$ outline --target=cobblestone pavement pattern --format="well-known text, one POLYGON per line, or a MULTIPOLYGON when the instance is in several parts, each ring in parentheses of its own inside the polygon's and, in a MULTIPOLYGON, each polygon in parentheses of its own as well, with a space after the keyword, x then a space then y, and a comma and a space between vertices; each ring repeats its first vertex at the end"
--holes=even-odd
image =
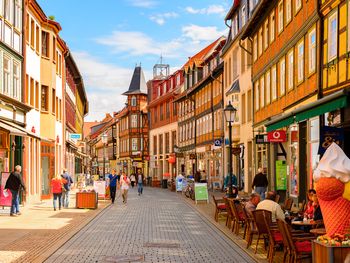
POLYGON ((167 190, 160 189, 146 188, 143 195, 139 197, 136 189, 130 189, 127 205, 122 204, 120 196, 117 203, 107 208, 84 228, 49 258, 44 262, 241 262, 256 262, 208 221, 202 217, 174 193, 167 190))

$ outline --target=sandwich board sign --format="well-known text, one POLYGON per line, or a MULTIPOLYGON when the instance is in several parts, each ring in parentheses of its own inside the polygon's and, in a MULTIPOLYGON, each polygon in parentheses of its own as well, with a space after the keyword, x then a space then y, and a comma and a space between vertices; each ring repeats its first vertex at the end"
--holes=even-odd
POLYGON ((197 205, 197 201, 207 201, 207 203, 209 203, 209 199, 208 192, 207 183, 195 183, 195 187, 194 185, 195 191, 195 201, 197 205))

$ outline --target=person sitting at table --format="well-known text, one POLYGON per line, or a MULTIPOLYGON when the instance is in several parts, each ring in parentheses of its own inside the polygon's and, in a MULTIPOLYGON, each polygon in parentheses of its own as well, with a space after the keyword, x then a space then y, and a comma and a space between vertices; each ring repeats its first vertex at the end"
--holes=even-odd
POLYGON ((312 198, 313 198, 313 209, 314 207, 313 219, 314 221, 323 220, 323 218, 320 206, 318 200, 318 198, 316 194, 314 194, 312 198))
POLYGON ((276 222, 276 219, 285 220, 285 215, 281 207, 278 203, 274 201, 276 197, 276 193, 272 191, 269 191, 267 194, 266 199, 257 204, 256 210, 266 210, 271 211, 272 215, 272 222, 276 222))
POLYGON ((251 194, 250 199, 247 203, 246 201, 245 207, 246 211, 251 215, 252 215, 252 212, 256 210, 256 208, 260 201, 260 195, 256 193, 252 193, 254 194, 251 194))
POLYGON ((306 217, 308 219, 312 219, 314 215, 314 209, 313 200, 313 196, 316 195, 316 191, 313 189, 309 189, 307 197, 308 198, 308 202, 306 208, 304 212, 304 218, 306 217))

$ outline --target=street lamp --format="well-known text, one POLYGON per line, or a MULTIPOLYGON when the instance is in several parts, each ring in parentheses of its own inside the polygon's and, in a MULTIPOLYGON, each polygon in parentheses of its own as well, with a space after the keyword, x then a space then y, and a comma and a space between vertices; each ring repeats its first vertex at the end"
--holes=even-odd
POLYGON ((103 178, 105 178, 105 157, 106 153, 105 151, 105 147, 107 143, 108 137, 107 133, 105 132, 101 137, 103 145, 103 178))
POLYGON ((232 124, 235 120, 237 110, 232 105, 230 101, 229 100, 229 104, 225 107, 224 111, 226 122, 228 123, 229 127, 229 157, 228 161, 229 179, 229 190, 228 197, 234 197, 233 193, 232 184, 232 139, 232 124))

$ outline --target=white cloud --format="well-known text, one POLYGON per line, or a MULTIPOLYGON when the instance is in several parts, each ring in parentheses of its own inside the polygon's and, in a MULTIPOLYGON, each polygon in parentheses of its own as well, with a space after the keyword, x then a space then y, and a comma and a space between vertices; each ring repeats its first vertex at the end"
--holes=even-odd
POLYGON ((191 14, 208 14, 206 15, 214 14, 225 15, 226 10, 225 10, 224 6, 220 5, 211 5, 206 8, 196 9, 190 6, 185 8, 186 11, 191 14))
POLYGON ((179 39, 175 39, 168 42, 162 42, 156 41, 147 35, 142 32, 114 31, 111 35, 104 38, 97 39, 97 42, 104 45, 112 47, 112 51, 115 53, 128 53, 128 55, 137 56, 146 55, 150 55, 159 56, 162 54, 169 57, 174 57, 174 52, 182 47, 182 43, 179 39))
POLYGON ((174 18, 178 17, 178 14, 174 12, 167 12, 169 13, 159 14, 158 14, 150 16, 150 20, 154 21, 155 22, 160 25, 164 25, 166 21, 166 19, 170 18, 174 18))
MULTIPOLYGON (((120 95, 128 89, 132 76, 134 68, 129 68, 119 67, 111 64, 105 63, 85 52, 72 52, 77 63, 79 69, 83 77, 85 87, 89 103, 89 112, 86 121, 102 120, 106 113, 112 113, 120 110, 124 107, 126 100, 126 96, 120 95)), ((150 78, 151 72, 144 70, 146 81, 150 78)))
POLYGON ((151 8, 157 5, 158 3, 157 1, 151 0, 128 0, 129 3, 134 6, 137 7, 147 8, 151 8))
POLYGON ((192 25, 184 26, 182 29, 183 34, 188 38, 190 38, 193 42, 197 43, 201 41, 210 41, 214 40, 223 35, 226 35, 226 30, 220 31, 219 31, 217 27, 213 26, 203 27, 197 25, 191 24, 192 25))

